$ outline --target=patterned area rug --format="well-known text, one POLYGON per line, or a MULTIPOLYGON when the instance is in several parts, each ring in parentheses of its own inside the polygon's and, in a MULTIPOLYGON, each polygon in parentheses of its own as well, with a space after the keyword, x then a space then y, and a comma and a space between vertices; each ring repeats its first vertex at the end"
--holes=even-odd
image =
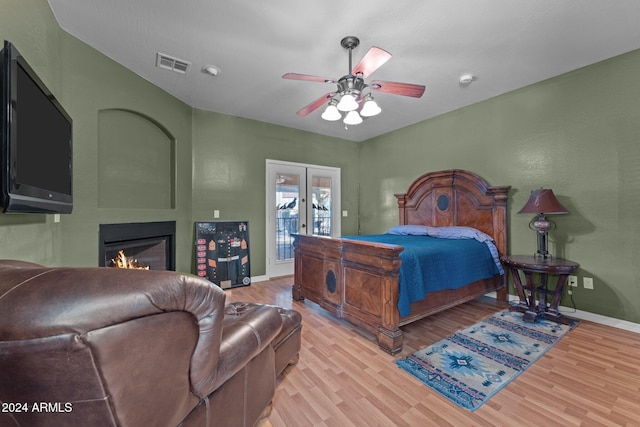
POLYGON ((474 411, 536 361, 570 330, 577 325, 577 320, 571 327, 546 320, 539 320, 534 323, 527 323, 522 320, 522 313, 505 310, 497 313, 478 323, 396 362, 399 367, 405 370, 430 387, 461 407, 474 411))

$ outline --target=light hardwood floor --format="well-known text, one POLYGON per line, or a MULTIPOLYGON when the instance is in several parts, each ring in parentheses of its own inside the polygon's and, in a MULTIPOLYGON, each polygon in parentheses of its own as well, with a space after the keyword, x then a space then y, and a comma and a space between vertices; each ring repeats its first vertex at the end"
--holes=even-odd
POLYGON ((474 412, 459 408, 397 367, 394 361, 476 322, 500 309, 488 297, 461 305, 402 328, 404 333, 404 350, 396 356, 390 356, 379 349, 372 335, 335 317, 311 302, 293 301, 291 297, 292 277, 284 277, 227 291, 227 301, 250 301, 273 304, 295 309, 303 316, 302 347, 299 363, 286 369, 279 379, 271 415, 260 423, 260 427, 351 426, 602 426, 640 426, 640 334, 583 321, 531 367, 474 412))

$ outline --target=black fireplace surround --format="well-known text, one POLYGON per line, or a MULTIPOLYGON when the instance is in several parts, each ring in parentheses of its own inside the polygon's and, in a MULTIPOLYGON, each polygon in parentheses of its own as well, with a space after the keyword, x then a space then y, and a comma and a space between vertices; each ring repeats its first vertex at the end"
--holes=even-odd
POLYGON ((128 259, 136 259, 139 263, 149 266, 151 270, 168 270, 175 271, 175 245, 176 221, 166 221, 164 222, 126 223, 114 224, 99 224, 99 267, 110 266, 110 261, 118 256, 118 251, 123 250, 128 259))

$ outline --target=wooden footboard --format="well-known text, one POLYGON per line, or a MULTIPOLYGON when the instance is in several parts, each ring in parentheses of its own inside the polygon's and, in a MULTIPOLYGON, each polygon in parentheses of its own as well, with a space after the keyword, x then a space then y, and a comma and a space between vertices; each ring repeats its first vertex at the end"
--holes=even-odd
POLYGON ((374 333, 381 348, 392 354, 402 350, 402 334, 399 328, 400 318, 397 307, 398 299, 398 275, 401 262, 400 258, 401 246, 322 237, 300 235, 295 238, 295 275, 293 289, 293 298, 297 300, 308 299, 318 304, 338 317, 343 318, 374 333))
POLYGON ((502 285, 502 276, 475 282, 456 290, 446 290, 430 293, 426 299, 411 304, 411 312, 409 316, 401 317, 398 310, 398 276, 401 263, 400 256, 402 246, 343 239, 300 235, 295 238, 295 273, 293 289, 293 299, 298 300, 309 299, 340 318, 342 318, 375 334, 380 348, 391 354, 401 351, 403 343, 401 326, 478 297, 502 287, 499 297, 506 300, 506 291, 502 285))

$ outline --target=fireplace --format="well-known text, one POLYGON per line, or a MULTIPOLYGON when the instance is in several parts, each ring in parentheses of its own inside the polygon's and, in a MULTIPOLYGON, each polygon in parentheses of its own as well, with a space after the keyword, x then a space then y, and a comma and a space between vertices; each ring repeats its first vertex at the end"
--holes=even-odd
POLYGON ((99 267, 110 266, 111 260, 116 259, 121 251, 130 259, 134 259, 140 264, 148 266, 150 270, 170 270, 175 271, 175 242, 176 224, 174 220, 164 222, 125 223, 117 224, 99 224, 99 267))

